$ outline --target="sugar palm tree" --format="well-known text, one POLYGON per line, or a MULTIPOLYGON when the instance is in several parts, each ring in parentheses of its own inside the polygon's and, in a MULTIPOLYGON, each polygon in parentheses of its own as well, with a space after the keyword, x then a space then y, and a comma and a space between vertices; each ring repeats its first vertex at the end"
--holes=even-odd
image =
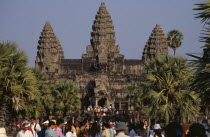
POLYGON ((202 109, 205 114, 209 114, 208 113, 210 102, 210 24, 209 20, 210 16, 210 1, 208 0, 207 1, 197 4, 197 8, 193 9, 200 11, 200 12, 196 14, 196 18, 201 19, 201 22, 204 23, 204 34, 203 32, 200 41, 205 43, 205 45, 203 47, 203 54, 200 56, 192 54, 187 54, 190 56, 194 58, 194 60, 192 60, 195 66, 194 67, 196 71, 196 75, 195 75, 193 84, 192 84, 194 89, 201 94, 202 104, 202 109))
POLYGON ((135 106, 138 110, 138 108, 142 108, 143 106, 143 97, 142 99, 143 95, 142 97, 143 93, 141 91, 142 89, 140 85, 142 83, 138 82, 136 82, 129 84, 129 85, 127 89, 127 91, 130 101, 130 105, 134 105, 135 103, 135 106))
POLYGON ((173 49, 174 53, 174 55, 175 57, 176 49, 182 45, 183 36, 181 32, 177 30, 172 30, 168 32, 167 36, 168 46, 173 49))
POLYGON ((194 5, 197 5, 197 8, 194 8, 194 10, 198 10, 202 12, 196 14, 196 18, 201 19, 201 22, 204 23, 208 23, 209 22, 210 12, 210 8, 209 10, 210 4, 210 0, 207 0, 207 1, 200 3, 194 5))
MULTIPOLYGON (((11 118, 4 112, 8 112, 12 115, 9 116, 17 116, 20 111, 25 109, 25 102, 29 101, 35 96, 37 91, 36 84, 36 79, 33 73, 29 67, 27 67, 27 62, 28 58, 24 52, 17 49, 17 45, 14 43, 5 42, 7 43, 0 43, 0 95, 1 97, 0 102, 1 106, 0 107, 0 115, 5 115, 2 117, 0 116, 0 117, 5 120, 2 121, 9 121, 8 118, 11 118)), ((3 127, 5 123, 2 124, 0 120, 0 122, 3 127)))
POLYGON ((167 124, 171 120, 178 118, 180 121, 184 122, 187 120, 194 119, 195 115, 199 110, 199 101, 198 94, 190 90, 189 85, 190 84, 188 80, 193 72, 189 69, 189 65, 185 59, 179 57, 163 56, 161 57, 155 58, 145 63, 145 70, 146 72, 145 76, 145 80, 139 84, 138 92, 133 92, 138 94, 134 95, 135 96, 140 93, 140 98, 134 98, 135 100, 140 99, 144 104, 146 108, 148 115, 153 118, 158 118, 165 119, 167 124))
POLYGON ((81 108, 81 104, 80 97, 78 90, 73 82, 74 81, 61 79, 55 82, 52 87, 53 94, 55 95, 55 114, 59 116, 63 116, 64 117, 71 112, 75 112, 79 110, 81 108))
POLYGON ((32 70, 36 77, 37 81, 37 89, 38 91, 36 95, 32 101, 25 103, 27 104, 26 111, 27 115, 32 115, 37 117, 48 118, 49 118, 50 114, 53 110, 53 107, 54 97, 51 90, 50 89, 49 83, 47 75, 37 68, 32 68, 32 70), (37 105, 34 105, 35 104, 37 105))
POLYGON ((141 82, 134 82, 130 84, 129 85, 127 89, 127 93, 129 98, 130 104, 130 109, 132 105, 133 106, 136 108, 134 109, 138 111, 138 113, 137 118, 141 117, 144 111, 144 98, 142 90, 141 82))

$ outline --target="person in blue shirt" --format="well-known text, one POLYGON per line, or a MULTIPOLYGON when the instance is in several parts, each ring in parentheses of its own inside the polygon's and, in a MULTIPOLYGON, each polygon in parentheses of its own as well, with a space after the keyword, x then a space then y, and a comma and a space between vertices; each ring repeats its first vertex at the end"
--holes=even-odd
POLYGON ((45 132, 45 137, 57 137, 59 136, 55 133, 54 129, 55 127, 55 123, 52 121, 50 121, 48 127, 48 128, 45 132))

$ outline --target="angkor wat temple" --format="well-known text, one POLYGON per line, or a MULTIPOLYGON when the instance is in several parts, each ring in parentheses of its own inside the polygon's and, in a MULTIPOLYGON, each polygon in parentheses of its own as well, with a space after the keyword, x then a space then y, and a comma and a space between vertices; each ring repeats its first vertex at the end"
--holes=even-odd
POLYGON ((63 49, 60 43, 49 22, 46 22, 38 42, 38 49, 35 64, 35 66, 40 68, 44 72, 46 72, 51 80, 55 80, 60 78, 73 80, 77 85, 80 90, 81 96, 83 101, 83 105, 101 105, 111 105, 122 110, 128 109, 129 102, 127 98, 126 89, 129 84, 134 81, 141 81, 143 73, 143 67, 142 63, 146 60, 160 55, 164 55, 168 53, 168 49, 166 39, 160 25, 156 25, 151 34, 144 48, 142 59, 125 59, 124 55, 120 54, 120 49, 119 45, 115 45, 116 41, 113 23, 110 15, 106 8, 105 4, 102 3, 96 15, 93 23, 92 28, 90 43, 86 48, 86 54, 82 54, 81 59, 65 59, 64 56, 63 49))

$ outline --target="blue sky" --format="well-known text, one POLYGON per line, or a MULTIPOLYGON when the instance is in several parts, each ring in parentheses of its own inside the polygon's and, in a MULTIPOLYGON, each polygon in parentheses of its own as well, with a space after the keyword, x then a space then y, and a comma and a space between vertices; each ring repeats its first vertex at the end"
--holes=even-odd
MULTIPOLYGON (((177 29, 183 33, 184 37, 182 47, 178 48, 177 55, 184 56, 186 57, 186 53, 192 53, 201 54, 203 44, 199 42, 200 33, 202 33, 203 24, 200 23, 200 20, 196 19, 194 14, 199 12, 191 10, 197 6, 193 4, 202 2, 204 0, 12 0, 0 0, 0 42, 9 40, 17 43, 20 49, 25 51, 29 57, 29 65, 34 67, 34 62, 36 57, 37 47, 40 34, 46 21, 50 21, 53 28, 60 41, 64 51, 65 58, 74 59, 80 59, 82 54, 86 52, 86 46, 90 44, 90 34, 93 22, 101 2, 105 2, 107 8, 112 18, 116 34, 116 44, 120 46, 120 52, 125 55, 125 58, 130 59, 141 59, 143 49, 152 31, 156 24, 160 24, 165 34, 170 30, 177 29)), ((173 54, 171 48, 169 54, 173 54)))

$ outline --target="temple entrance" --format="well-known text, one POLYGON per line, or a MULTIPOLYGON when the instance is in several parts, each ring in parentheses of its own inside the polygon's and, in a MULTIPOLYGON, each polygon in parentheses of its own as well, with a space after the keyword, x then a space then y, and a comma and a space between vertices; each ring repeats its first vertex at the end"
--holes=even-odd
POLYGON ((124 103, 121 103, 122 110, 128 110, 128 103, 126 102, 122 102, 124 103))
POLYGON ((98 106, 104 107, 105 105, 106 107, 106 103, 107 99, 105 98, 101 98, 98 102, 98 106))

